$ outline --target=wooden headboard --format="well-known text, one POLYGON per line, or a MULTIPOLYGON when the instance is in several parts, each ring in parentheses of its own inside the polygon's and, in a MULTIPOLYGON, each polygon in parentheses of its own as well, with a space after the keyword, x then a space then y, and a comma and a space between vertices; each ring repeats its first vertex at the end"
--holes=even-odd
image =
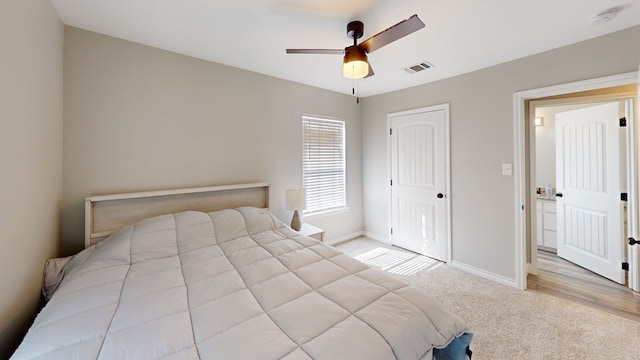
POLYGON ((262 208, 269 208, 269 183, 252 183, 250 184, 242 184, 166 190, 93 196, 85 198, 85 248, 105 238, 113 232, 125 226, 150 217, 190 210, 209 212, 243 206, 252 206, 262 208))

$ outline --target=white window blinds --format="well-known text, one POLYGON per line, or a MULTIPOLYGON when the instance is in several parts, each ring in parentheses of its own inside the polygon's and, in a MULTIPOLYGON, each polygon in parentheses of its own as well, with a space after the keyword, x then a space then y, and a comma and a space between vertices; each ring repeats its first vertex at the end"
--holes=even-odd
POLYGON ((306 208, 303 212, 304 216, 346 208, 346 184, 345 143, 345 122, 340 120, 303 116, 302 120, 303 140, 302 168, 303 172, 303 187, 306 191, 306 208))

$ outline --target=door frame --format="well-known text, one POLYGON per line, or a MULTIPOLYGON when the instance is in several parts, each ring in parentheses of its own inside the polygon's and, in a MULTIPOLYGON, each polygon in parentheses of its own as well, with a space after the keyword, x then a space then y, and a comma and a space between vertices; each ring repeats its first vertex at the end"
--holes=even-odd
MULTIPOLYGON (((450 103, 445 103, 436 105, 395 112, 387 114, 387 133, 389 136, 387 139, 387 198, 388 204, 392 205, 392 188, 391 184, 392 176, 392 160, 391 137, 391 120, 393 117, 417 114, 420 113, 443 110, 445 115, 444 128, 444 136, 445 160, 444 158, 445 173, 444 190, 446 194, 444 198, 445 206, 445 240, 446 248, 444 257, 447 264, 451 263, 452 254, 451 243, 451 190, 450 181, 451 181, 450 170, 450 103)), ((393 235, 391 231, 393 206, 388 206, 389 243, 393 245, 393 235)))
MULTIPOLYGON (((622 74, 581 81, 518 92, 513 94, 514 144, 514 196, 515 228, 515 262, 516 288, 526 290, 527 278, 531 264, 527 262, 527 237, 531 224, 531 215, 527 210, 533 202, 531 191, 530 179, 527 175, 529 164, 527 157, 531 151, 528 136, 531 132, 534 124, 527 121, 530 111, 527 102, 531 100, 620 86, 637 84, 638 78, 638 72, 631 72, 622 74)), ((637 194, 637 185, 635 182, 629 185, 628 193, 637 194)), ((632 142, 628 146, 635 146, 635 139, 637 139, 637 129, 629 136, 632 142)), ((628 162, 635 168, 636 163, 634 151, 629 156, 628 162)), ((637 195, 631 196, 629 200, 637 202, 637 195)), ((531 243, 534 243, 535 239, 531 239, 531 243)))

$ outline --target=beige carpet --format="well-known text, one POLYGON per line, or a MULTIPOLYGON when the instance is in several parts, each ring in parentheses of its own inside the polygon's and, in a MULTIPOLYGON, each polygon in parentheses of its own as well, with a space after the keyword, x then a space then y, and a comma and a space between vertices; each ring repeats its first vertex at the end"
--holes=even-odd
POLYGON ((472 346, 474 360, 531 359, 640 359, 640 323, 535 291, 522 291, 487 280, 424 257, 368 239, 362 238, 335 245, 338 249, 368 264, 381 268, 402 280, 430 294, 467 323, 474 335, 472 346))

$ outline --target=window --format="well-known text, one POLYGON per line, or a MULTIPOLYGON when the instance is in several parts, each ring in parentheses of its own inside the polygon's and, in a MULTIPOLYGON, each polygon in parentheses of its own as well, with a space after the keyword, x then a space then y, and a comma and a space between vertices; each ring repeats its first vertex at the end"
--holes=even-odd
POLYGON ((302 120, 303 142, 302 165, 303 179, 302 184, 306 191, 306 208, 303 212, 304 215, 312 215, 346 208, 346 174, 345 147, 345 122, 341 120, 304 116, 302 120))

